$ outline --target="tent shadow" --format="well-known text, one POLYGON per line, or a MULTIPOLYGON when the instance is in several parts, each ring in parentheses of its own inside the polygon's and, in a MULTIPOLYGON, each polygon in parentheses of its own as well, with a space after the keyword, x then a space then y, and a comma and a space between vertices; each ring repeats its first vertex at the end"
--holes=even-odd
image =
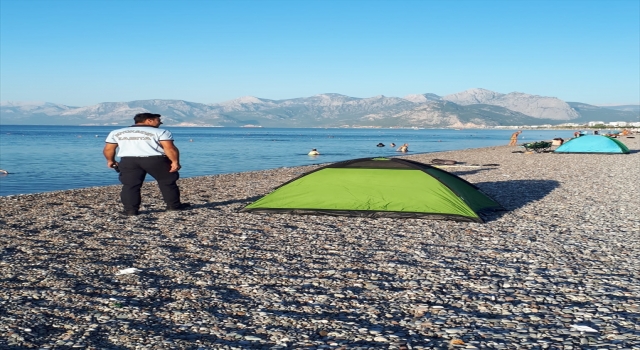
POLYGON ((514 180, 510 181, 490 182, 482 182, 474 184, 485 193, 502 205, 506 211, 493 212, 482 216, 486 222, 495 220, 503 216, 506 212, 520 208, 530 203, 541 199, 545 197, 555 189, 559 187, 560 183, 554 180, 514 180))
POLYGON ((450 170, 452 171, 446 171, 457 176, 461 177, 466 175, 470 175, 477 174, 481 172, 494 170, 496 168, 478 168, 480 169, 468 170, 464 170, 456 171, 450 170))

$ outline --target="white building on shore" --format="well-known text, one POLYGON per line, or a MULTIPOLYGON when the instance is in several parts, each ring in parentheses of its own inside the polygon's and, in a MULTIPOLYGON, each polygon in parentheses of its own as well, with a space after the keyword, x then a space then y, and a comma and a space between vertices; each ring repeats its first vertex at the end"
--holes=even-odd
POLYGON ((629 125, 627 124, 629 123, 620 121, 618 122, 611 122, 607 124, 615 127, 623 127, 629 125))

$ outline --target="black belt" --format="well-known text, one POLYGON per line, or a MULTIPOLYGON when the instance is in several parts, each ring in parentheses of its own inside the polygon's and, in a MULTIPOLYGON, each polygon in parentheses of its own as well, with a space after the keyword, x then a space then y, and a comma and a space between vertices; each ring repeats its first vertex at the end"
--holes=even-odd
POLYGON ((166 157, 166 155, 159 155, 155 156, 125 156, 120 158, 147 158, 162 157, 166 157))

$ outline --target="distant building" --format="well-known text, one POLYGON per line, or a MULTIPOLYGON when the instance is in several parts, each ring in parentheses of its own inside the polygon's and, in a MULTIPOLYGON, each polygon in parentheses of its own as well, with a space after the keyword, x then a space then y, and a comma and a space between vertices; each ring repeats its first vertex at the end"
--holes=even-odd
POLYGON ((602 125, 606 124, 602 121, 590 121, 592 122, 588 122, 588 126, 593 127, 591 126, 602 125))
POLYGON ((609 125, 616 127, 622 127, 627 126, 627 124, 629 123, 620 121, 618 122, 610 122, 609 125))
POLYGON ((571 123, 562 123, 564 124, 559 124, 559 126, 568 127, 577 127, 582 126, 585 124, 571 123))

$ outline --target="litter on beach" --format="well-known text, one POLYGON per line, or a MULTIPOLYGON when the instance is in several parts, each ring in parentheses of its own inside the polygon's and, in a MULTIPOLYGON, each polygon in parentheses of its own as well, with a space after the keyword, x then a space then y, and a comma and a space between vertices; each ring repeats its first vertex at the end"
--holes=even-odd
POLYGON ((433 167, 440 168, 479 168, 482 166, 478 165, 433 165, 433 167))
POLYGON ((142 270, 135 268, 128 268, 126 269, 120 270, 115 274, 118 275, 133 274, 139 272, 143 271, 142 270))
POLYGON ((588 326, 580 325, 571 325, 571 329, 575 331, 586 332, 597 332, 599 331, 588 326))
POLYGON ((458 163, 458 162, 454 160, 442 159, 432 159, 431 162, 431 164, 445 165, 453 165, 458 163))

